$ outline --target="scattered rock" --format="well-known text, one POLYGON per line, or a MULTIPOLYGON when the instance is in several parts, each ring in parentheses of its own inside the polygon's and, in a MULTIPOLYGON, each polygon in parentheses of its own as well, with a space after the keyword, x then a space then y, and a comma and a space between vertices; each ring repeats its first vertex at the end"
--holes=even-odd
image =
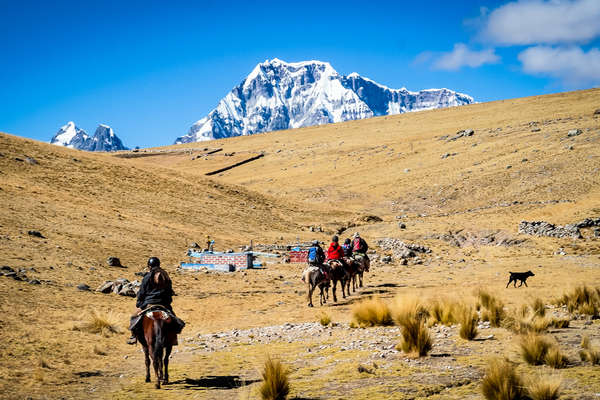
POLYGON ((359 364, 357 369, 359 373, 363 373, 374 374, 374 370, 366 366, 359 364))
POLYGON ((45 238, 42 234, 41 232, 33 230, 29 230, 28 233, 28 235, 39 238, 45 238))
POLYGON ((124 278, 119 278, 114 281, 106 281, 97 288, 96 291, 107 294, 111 292, 123 296, 136 297, 138 291, 141 284, 138 280, 131 282, 124 278))
POLYGON ((460 138, 466 137, 473 136, 475 132, 474 131, 473 129, 467 129, 459 131, 458 131, 455 136, 448 138, 447 141, 454 141, 460 138))
POLYGON ((582 130, 578 129, 572 129, 574 130, 569 130, 567 135, 568 137, 572 137, 577 136, 583 133, 582 130))
POLYGON ((563 226, 559 226, 543 221, 534 221, 530 222, 526 221, 521 221, 518 228, 519 233, 537 236, 544 236, 560 238, 569 237, 579 239, 583 237, 576 224, 570 224, 563 226))
POLYGON ((81 291, 88 291, 90 290, 90 286, 86 284, 82 283, 77 285, 77 289, 81 291))
POLYGON ((112 288, 114 283, 111 281, 105 281, 104 283, 99 286, 96 290, 98 292, 104 293, 108 293, 112 292, 112 288))
POLYGON ((36 279, 32 279, 27 283, 34 285, 39 285, 42 283, 38 280, 36 279))
POLYGON ((531 129, 531 132, 538 132, 542 130, 538 127, 534 127, 536 128, 531 129))
POLYGON ((594 112, 594 115, 600 115, 600 108, 598 110, 597 108, 594 112))
POLYGON ((491 246, 513 246, 518 245, 526 241, 525 239, 516 239, 507 233, 499 230, 491 231, 470 232, 461 230, 456 231, 448 231, 448 233, 428 236, 425 238, 442 240, 457 247, 480 246, 484 245, 491 246))
POLYGON ((25 161, 28 163, 32 165, 35 165, 39 164, 38 161, 31 157, 27 157, 26 156, 25 161))
POLYGON ((107 260, 107 264, 112 267, 123 267, 119 258, 115 257, 108 257, 107 260))
POLYGON ((15 272, 14 269, 9 266, 2 266, 1 268, 0 266, 0 271, 2 271, 4 273, 15 272))
POLYGON ((399 223, 398 225, 400 229, 406 229, 406 224, 404 223, 399 223))
POLYGON ((388 255, 381 258, 381 260, 382 262, 387 264, 392 262, 392 257, 388 255))
POLYGON ((416 244, 408 244, 398 239, 390 238, 384 238, 377 241, 377 245, 385 251, 391 251, 395 258, 400 258, 404 260, 417 257, 417 253, 431 253, 431 250, 427 247, 416 244))
POLYGON ((196 249, 200 248, 200 247, 196 242, 192 242, 189 246, 189 248, 196 249))

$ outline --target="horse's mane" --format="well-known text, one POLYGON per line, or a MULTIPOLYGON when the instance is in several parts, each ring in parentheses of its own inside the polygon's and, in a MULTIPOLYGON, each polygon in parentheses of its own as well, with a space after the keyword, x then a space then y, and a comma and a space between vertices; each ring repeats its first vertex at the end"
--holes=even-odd
POLYGON ((160 268, 159 269, 152 271, 153 275, 153 280, 154 286, 160 289, 167 287, 168 283, 172 282, 168 274, 164 269, 160 268))

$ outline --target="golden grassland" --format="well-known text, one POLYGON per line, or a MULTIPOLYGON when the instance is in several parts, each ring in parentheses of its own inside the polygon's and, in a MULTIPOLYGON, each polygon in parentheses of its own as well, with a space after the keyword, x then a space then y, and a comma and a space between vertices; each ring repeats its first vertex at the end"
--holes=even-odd
MULTIPOLYGON (((378 215, 384 221, 349 228, 342 238, 358 229, 375 250, 375 239, 391 236, 429 246, 433 252, 423 265, 374 264, 361 292, 324 309, 333 322, 351 322, 354 302, 373 295, 389 300, 399 295, 476 300, 476 289, 485 287, 509 308, 532 303, 539 297, 547 304, 570 288, 585 283, 593 287, 600 285, 600 241, 587 229, 582 240, 525 237, 516 233, 520 220, 544 220, 561 225, 600 215, 600 117, 592 115, 600 106, 600 90, 596 89, 429 111, 178 146, 169 149, 198 148, 192 151, 126 159, 107 154, 90 154, 0 133, 0 264, 26 269, 26 274, 43 282, 39 286, 0 277, 0 398, 149 398, 155 389, 144 383, 143 357, 138 348, 125 345, 126 325, 135 303, 132 298, 76 290, 76 284, 87 283, 93 289, 104 281, 123 277, 133 280, 149 256, 159 256, 175 282, 174 309, 187 323, 183 336, 306 321, 318 322, 321 310, 307 308, 300 265, 269 264, 267 269, 229 274, 181 274, 174 272, 190 242, 202 243, 207 233, 216 239, 216 249, 224 250, 250 243, 286 243, 317 238, 326 242, 334 230, 366 215, 378 215), (528 240, 517 246, 470 246, 459 248, 434 237, 458 229, 470 233, 495 232, 528 240), (77 330, 94 313, 111 313, 122 332, 77 330), (505 289, 508 271, 530 270, 537 275, 528 280, 529 288, 505 289), (264 151, 266 157, 208 178, 203 174, 264 151), (468 128, 476 130, 474 136, 448 141, 440 138, 468 128), (106 257, 117 256, 127 268, 107 267, 106 257), (206 148, 223 148, 222 153, 194 158, 206 148), (567 138, 569 129, 582 129, 582 135, 567 138), (31 237, 28 230, 39 230, 46 238, 31 237), (323 234, 308 231, 314 225, 324 227, 323 234), (554 254, 559 247, 565 249, 566 256, 554 254), (25 157, 35 158, 37 165, 26 162, 25 157), (400 231, 399 220, 408 226, 400 231)), ((401 355, 383 372, 371 375, 355 371, 364 354, 348 352, 326 376, 322 372, 329 360, 342 355, 325 354, 318 364, 295 365, 292 361, 306 356, 297 344, 283 343, 275 346, 239 346, 230 352, 193 355, 181 350, 173 356, 171 378, 180 382, 185 375, 194 382, 209 376, 237 376, 251 381, 259 378, 264 355, 270 354, 293 366, 290 395, 317 398, 480 398, 480 383, 476 380, 460 385, 439 387, 424 377, 442 373, 425 364, 418 372, 405 364, 401 355)), ((475 354, 457 356, 457 361, 483 373, 487 354, 518 358, 518 336, 501 328, 493 328, 497 340, 467 342, 456 336, 456 349, 467 349, 475 354)), ((257 382, 231 390, 180 384, 163 390, 164 398, 255 398, 257 382)), ((587 363, 562 369, 564 393, 580 398, 600 392, 600 383, 587 363)), ((573 333, 585 328, 595 341, 600 337, 597 321, 587 328, 577 323, 573 333)))

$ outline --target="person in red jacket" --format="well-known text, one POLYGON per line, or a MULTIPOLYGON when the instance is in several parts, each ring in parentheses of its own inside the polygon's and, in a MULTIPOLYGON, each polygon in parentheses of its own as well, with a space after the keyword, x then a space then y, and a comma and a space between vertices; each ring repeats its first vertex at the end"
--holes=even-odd
POLYGON ((332 242, 329 247, 327 251, 327 259, 330 260, 339 260, 343 262, 344 252, 343 248, 339 244, 339 240, 338 236, 333 236, 332 238, 332 242))

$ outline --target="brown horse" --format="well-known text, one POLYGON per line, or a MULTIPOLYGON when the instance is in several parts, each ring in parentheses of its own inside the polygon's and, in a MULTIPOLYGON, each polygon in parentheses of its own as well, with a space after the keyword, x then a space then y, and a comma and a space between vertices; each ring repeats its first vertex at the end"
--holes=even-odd
POLYGON ((346 281, 346 291, 349 296, 351 289, 350 283, 352 285, 352 292, 355 292, 357 288, 356 283, 356 276, 358 272, 358 262, 351 257, 344 257, 345 265, 346 270, 348 277, 346 281))
POLYGON ((344 267, 344 262, 341 260, 329 260, 328 263, 330 267, 331 273, 332 288, 333 298, 334 302, 337 302, 336 289, 337 283, 339 280, 342 291, 342 295, 345 300, 346 294, 345 289, 346 283, 349 279, 348 271, 344 267))
POLYGON ((319 287, 320 291, 320 298, 319 296, 321 306, 327 302, 328 293, 329 285, 329 280, 325 276, 321 270, 321 269, 315 266, 310 266, 304 270, 302 276, 302 281, 308 284, 308 306, 313 307, 312 299, 312 295, 316 287, 319 287))
MULTIPOLYGON (((146 382, 150 382, 150 358, 151 358, 155 373, 156 381, 155 387, 160 390, 161 382, 167 385, 169 380, 168 369, 169 357, 171 353, 173 345, 177 343, 177 336, 175 324, 168 308, 160 305, 146 307, 146 310, 142 311, 143 317, 142 322, 143 336, 137 338, 142 345, 145 357, 146 373, 146 382)), ((166 271, 160 269, 155 272, 153 277, 154 285, 159 288, 165 288, 170 284, 170 279, 166 271)))
POLYGON ((363 273, 369 271, 370 264, 370 260, 364 255, 358 253, 354 255, 354 259, 357 263, 357 275, 359 279, 359 287, 363 287, 363 273))

